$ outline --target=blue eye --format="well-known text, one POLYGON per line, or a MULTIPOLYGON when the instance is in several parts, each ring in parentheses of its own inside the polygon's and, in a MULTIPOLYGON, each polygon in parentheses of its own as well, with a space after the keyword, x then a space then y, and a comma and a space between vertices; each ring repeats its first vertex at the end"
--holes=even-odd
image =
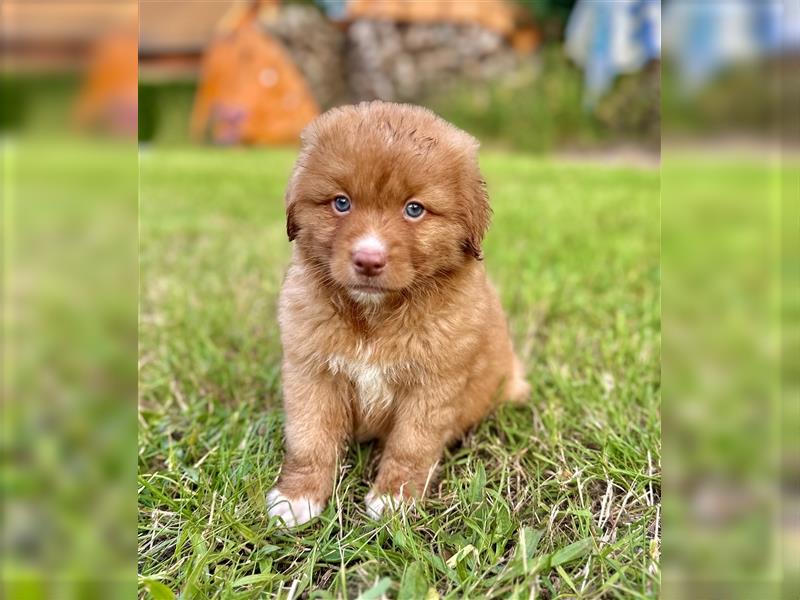
POLYGON ((349 199, 344 196, 340 195, 336 196, 332 203, 335 210, 342 213, 345 213, 349 211, 351 207, 351 203, 349 199))
POLYGON ((416 202, 409 202, 405 207, 404 211, 407 216, 412 219, 416 219, 422 216, 424 212, 424 207, 420 203, 416 202))

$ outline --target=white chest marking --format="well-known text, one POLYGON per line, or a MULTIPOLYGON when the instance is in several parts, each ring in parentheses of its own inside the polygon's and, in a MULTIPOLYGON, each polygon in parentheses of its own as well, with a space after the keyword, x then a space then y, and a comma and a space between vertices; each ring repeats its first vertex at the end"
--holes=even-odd
POLYGON ((330 357, 328 362, 330 370, 336 374, 341 373, 345 375, 354 383, 359 401, 364 411, 368 413, 375 409, 385 409, 392 402, 392 393, 387 381, 387 373, 383 367, 362 361, 349 360, 343 357, 334 355, 330 357))

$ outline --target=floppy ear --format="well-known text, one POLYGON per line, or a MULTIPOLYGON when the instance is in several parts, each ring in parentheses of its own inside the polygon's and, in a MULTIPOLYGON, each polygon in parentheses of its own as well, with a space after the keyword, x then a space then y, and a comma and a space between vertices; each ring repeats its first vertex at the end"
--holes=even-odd
MULTIPOLYGON (((300 134, 301 147, 286 188, 285 196, 286 216, 286 228, 287 236, 290 242, 295 240, 301 229, 297 221, 295 208, 298 200, 296 191, 297 181, 303 169, 316 136, 317 128, 317 123, 322 117, 318 117, 304 127, 300 134)), ((327 115, 333 114, 336 109, 332 109, 327 115)))
POLYGON ((466 222, 467 236, 463 243, 464 250, 478 260, 483 260, 481 244, 490 224, 491 212, 486 185, 484 179, 479 179, 470 190, 466 212, 466 222))
POLYGON ((299 227, 296 222, 294 212, 295 212, 295 208, 294 204, 288 204, 286 211, 286 230, 288 238, 290 242, 295 240, 299 231, 299 227))
POLYGON ((295 170, 289 180, 285 194, 284 200, 286 208, 286 230, 288 239, 290 242, 295 240, 300 229, 296 219, 295 210, 296 205, 295 188, 296 170, 295 170))

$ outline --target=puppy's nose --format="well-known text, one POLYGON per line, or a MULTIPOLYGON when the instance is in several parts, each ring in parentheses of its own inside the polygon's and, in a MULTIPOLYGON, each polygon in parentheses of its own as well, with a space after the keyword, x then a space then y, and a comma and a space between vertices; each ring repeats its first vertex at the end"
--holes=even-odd
POLYGON ((370 277, 380 274, 383 270, 386 264, 386 254, 383 250, 375 248, 358 248, 352 252, 352 262, 355 270, 358 274, 370 277))

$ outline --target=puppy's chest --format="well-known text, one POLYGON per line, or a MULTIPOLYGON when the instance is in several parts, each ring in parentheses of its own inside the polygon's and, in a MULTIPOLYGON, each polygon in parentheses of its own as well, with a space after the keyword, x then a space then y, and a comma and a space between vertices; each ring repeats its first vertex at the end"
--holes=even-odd
POLYGON ((345 377, 352 383, 356 394, 356 399, 364 413, 371 414, 384 411, 392 405, 398 390, 401 386, 413 384, 416 380, 413 366, 404 360, 387 361, 376 354, 375 347, 367 343, 351 351, 331 354, 328 359, 328 367, 333 374, 345 377))

